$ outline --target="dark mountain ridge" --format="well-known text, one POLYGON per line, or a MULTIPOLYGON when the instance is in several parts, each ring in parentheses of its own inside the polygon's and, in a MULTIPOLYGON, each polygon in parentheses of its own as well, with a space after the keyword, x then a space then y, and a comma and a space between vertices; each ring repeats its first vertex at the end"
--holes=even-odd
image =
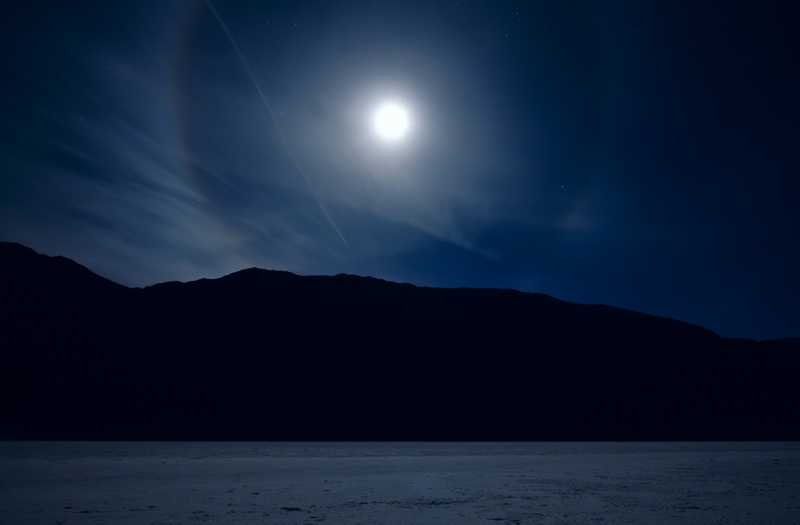
POLYGON ((63 257, 47 257, 18 244, 0 242, 0 293, 3 299, 2 334, 2 439, 281 439, 477 440, 800 439, 798 372, 800 368, 800 338, 761 342, 724 338, 696 325, 607 306, 568 303, 545 295, 498 289, 426 288, 349 275, 301 277, 287 272, 247 269, 219 278, 130 289, 112 282, 63 257))

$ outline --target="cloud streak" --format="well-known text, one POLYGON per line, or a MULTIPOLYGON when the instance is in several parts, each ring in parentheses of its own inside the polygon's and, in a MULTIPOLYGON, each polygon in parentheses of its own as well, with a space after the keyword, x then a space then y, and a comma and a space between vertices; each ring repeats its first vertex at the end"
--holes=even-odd
POLYGON ((327 221, 347 248, 349 249, 349 245, 342 233, 332 219, 322 203, 315 190, 312 183, 303 170, 298 164, 291 152, 285 138, 284 134, 266 97, 261 89, 245 59, 231 32, 209 0, 205 0, 205 3, 225 33, 228 39, 234 48, 252 82, 267 110, 271 120, 279 134, 281 142, 297 173, 299 173, 308 186, 320 210, 327 221))

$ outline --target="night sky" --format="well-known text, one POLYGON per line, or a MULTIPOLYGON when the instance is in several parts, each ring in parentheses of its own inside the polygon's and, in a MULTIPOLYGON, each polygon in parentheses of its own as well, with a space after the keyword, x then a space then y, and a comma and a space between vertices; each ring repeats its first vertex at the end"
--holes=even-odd
POLYGON ((693 322, 723 335, 765 339, 800 335, 800 40, 793 2, 700 2, 677 0, 648 2, 358 1, 54 1, 34 1, 6 4, 0 24, 0 240, 19 242, 45 254, 66 256, 128 287, 219 276, 252 266, 310 274, 352 273, 429 286, 508 287, 583 303, 602 303, 693 322), (408 131, 393 141, 376 132, 375 112, 389 102, 408 112, 408 131))

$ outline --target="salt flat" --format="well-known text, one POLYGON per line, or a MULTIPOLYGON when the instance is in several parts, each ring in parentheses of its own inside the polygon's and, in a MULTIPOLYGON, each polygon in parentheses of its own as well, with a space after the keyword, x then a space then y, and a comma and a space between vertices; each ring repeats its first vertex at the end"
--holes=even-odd
POLYGON ((800 524, 800 443, 130 443, 108 442, 0 442, 0 523, 68 524, 101 523, 171 524, 186 523, 341 524, 599 523, 800 524))

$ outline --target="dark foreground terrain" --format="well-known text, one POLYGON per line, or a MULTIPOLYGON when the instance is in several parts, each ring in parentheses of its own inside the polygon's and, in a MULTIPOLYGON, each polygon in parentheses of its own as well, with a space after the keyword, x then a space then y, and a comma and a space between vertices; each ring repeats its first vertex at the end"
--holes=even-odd
POLYGON ((303 277, 284 272, 249 269, 219 279, 165 283, 141 289, 122 287, 67 259, 41 255, 19 244, 0 243, 0 285, 2 350, 0 354, 0 439, 495 440, 703 440, 800 439, 799 399, 800 338, 761 342, 724 338, 695 325, 606 306, 567 303, 545 295, 493 289, 433 289, 353 276, 303 277))
POLYGON ((0 443, 0 522, 20 524, 166 523, 342 524, 563 524, 567 523, 666 524, 788 525, 800 523, 800 446, 796 443, 414 443, 290 443, 0 443))

